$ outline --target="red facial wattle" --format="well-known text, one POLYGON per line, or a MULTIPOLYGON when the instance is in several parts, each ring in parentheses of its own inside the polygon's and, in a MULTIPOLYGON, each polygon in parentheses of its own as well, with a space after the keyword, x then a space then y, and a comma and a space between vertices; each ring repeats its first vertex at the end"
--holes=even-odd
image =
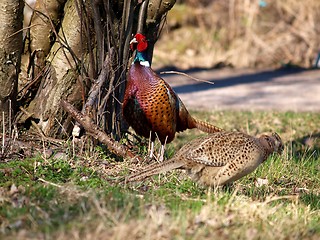
POLYGON ((132 43, 131 44, 130 46, 132 50, 138 49, 137 50, 140 52, 142 52, 146 50, 148 46, 148 44, 146 38, 143 34, 137 33, 134 38, 136 41, 132 43))

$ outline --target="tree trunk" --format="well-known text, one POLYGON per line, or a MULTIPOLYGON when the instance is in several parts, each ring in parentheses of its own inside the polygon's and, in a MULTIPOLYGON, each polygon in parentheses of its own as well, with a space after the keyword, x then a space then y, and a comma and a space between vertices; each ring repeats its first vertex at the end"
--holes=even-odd
MULTIPOLYGON (((20 70, 20 64, 22 45, 22 30, 23 10, 23 0, 0 0, 0 70, 0 113, 4 112, 6 122, 13 119, 8 119, 9 116, 14 116, 10 112, 10 105, 14 111, 15 110, 16 102, 17 86, 18 78, 18 74, 20 70)), ((0 122, 3 122, 2 114, 0 122)))
POLYGON ((115 139, 119 139, 125 127, 122 118, 122 102, 126 79, 126 74, 131 54, 129 47, 129 43, 132 38, 132 33, 136 33, 139 25, 149 37, 151 46, 157 39, 159 26, 165 14, 174 4, 176 0, 153 0, 145 1, 146 5, 144 17, 139 20, 138 16, 142 1, 122 0, 91 0, 87 2, 80 0, 68 0, 65 5, 62 23, 58 33, 56 33, 56 18, 61 15, 56 13, 49 15, 49 9, 58 10, 59 6, 53 3, 61 4, 65 0, 44 0, 46 7, 37 6, 38 11, 31 21, 30 43, 27 49, 30 55, 30 59, 26 73, 28 83, 20 93, 21 104, 26 104, 27 114, 19 118, 21 123, 30 117, 37 122, 40 128, 46 136, 55 137, 61 137, 63 133, 69 134, 71 130, 71 124, 70 120, 58 103, 63 99, 80 109, 82 104, 82 114, 90 116, 96 125, 108 134, 112 134, 115 139), (32 29, 41 22, 39 29, 32 29), (36 94, 32 94, 32 89, 37 89, 36 94), (52 47, 50 40, 56 39, 52 47), (48 37, 36 36, 43 33, 48 37), (54 37, 49 39, 48 35, 54 37))
POLYGON ((30 36, 30 52, 41 49, 46 56, 48 54, 53 43, 55 39, 54 30, 58 24, 61 18, 62 14, 62 10, 66 0, 37 0, 31 21, 30 36))
MULTIPOLYGON (((18 85, 19 92, 27 85, 33 82, 32 91, 30 94, 34 97, 37 87, 39 87, 44 70, 46 57, 50 50, 56 38, 55 34, 61 24, 60 20, 63 13, 63 8, 66 0, 37 0, 33 10, 31 20, 25 29, 26 35, 25 37, 24 54, 22 55, 21 72, 18 85)), ((26 98, 31 96, 22 96, 26 98)))
MULTIPOLYGON (((37 120, 39 127, 45 135, 55 137, 70 131, 71 127, 64 121, 66 117, 60 106, 60 100, 64 99, 74 104, 79 104, 84 94, 82 91, 77 68, 80 64, 81 57, 86 51, 81 29, 80 18, 78 13, 76 4, 74 0, 69 0, 64 7, 64 18, 56 40, 46 58, 45 65, 43 66, 44 70, 42 74, 42 80, 36 96, 27 109, 27 113, 32 114, 33 119, 37 120), (83 45, 79 44, 83 41, 83 45)), ((39 41, 40 50, 45 54, 47 51, 47 44, 49 39, 37 38, 39 41)), ((37 50, 31 45, 31 49, 37 50)), ((44 25, 45 29, 49 26, 44 25)), ((19 121, 26 120, 22 118, 19 121)))

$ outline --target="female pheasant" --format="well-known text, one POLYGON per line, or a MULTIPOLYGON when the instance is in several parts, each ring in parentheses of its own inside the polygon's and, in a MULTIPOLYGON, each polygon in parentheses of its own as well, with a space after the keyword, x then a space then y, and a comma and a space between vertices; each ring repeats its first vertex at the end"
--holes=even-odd
POLYGON ((126 88, 123 103, 123 115, 128 124, 134 129, 137 134, 147 138, 151 137, 151 158, 153 151, 153 144, 157 136, 160 141, 162 146, 160 156, 161 160, 164 152, 164 144, 169 143, 174 139, 176 132, 183 131, 187 129, 197 128, 202 131, 210 133, 222 131, 222 129, 199 120, 194 119, 189 113, 180 99, 166 81, 157 75, 151 68, 146 56, 146 52, 148 45, 146 38, 143 34, 137 33, 130 43, 131 50, 137 50, 133 63, 128 71, 126 88))
POLYGON ((186 170, 193 179, 203 185, 208 186, 214 186, 223 185, 235 181, 252 172, 272 154, 275 153, 281 154, 284 148, 283 142, 277 132, 270 135, 263 135, 258 138, 251 136, 241 132, 229 132, 225 131, 211 134, 207 136, 195 139, 182 147, 172 158, 162 163, 155 163, 148 166, 137 173, 127 176, 124 181, 128 182, 141 181, 153 175, 180 168, 186 170))

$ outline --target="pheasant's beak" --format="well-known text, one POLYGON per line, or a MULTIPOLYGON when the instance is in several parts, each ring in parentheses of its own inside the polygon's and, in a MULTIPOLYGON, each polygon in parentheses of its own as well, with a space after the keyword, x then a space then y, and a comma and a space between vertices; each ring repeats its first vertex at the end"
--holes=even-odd
POLYGON ((275 131, 272 135, 274 139, 275 142, 276 152, 281 155, 284 149, 284 145, 282 140, 280 136, 279 136, 275 131))
POLYGON ((136 43, 138 43, 137 39, 135 37, 130 41, 130 45, 136 43))

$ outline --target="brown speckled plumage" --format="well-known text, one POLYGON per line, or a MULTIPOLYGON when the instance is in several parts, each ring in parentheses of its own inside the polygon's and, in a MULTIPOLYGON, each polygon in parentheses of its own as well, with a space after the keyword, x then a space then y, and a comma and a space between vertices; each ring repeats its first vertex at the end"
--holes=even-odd
POLYGON ((149 166, 137 173, 131 175, 126 178, 126 182, 140 181, 153 175, 179 168, 187 170, 192 179, 206 186, 214 186, 223 185, 237 180, 253 171, 262 163, 274 152, 279 153, 283 152, 283 144, 279 135, 275 133, 271 135, 263 135, 258 138, 239 132, 228 132, 224 131, 211 134, 207 136, 198 138, 185 145, 176 153, 174 157, 162 163, 156 163, 149 166))

